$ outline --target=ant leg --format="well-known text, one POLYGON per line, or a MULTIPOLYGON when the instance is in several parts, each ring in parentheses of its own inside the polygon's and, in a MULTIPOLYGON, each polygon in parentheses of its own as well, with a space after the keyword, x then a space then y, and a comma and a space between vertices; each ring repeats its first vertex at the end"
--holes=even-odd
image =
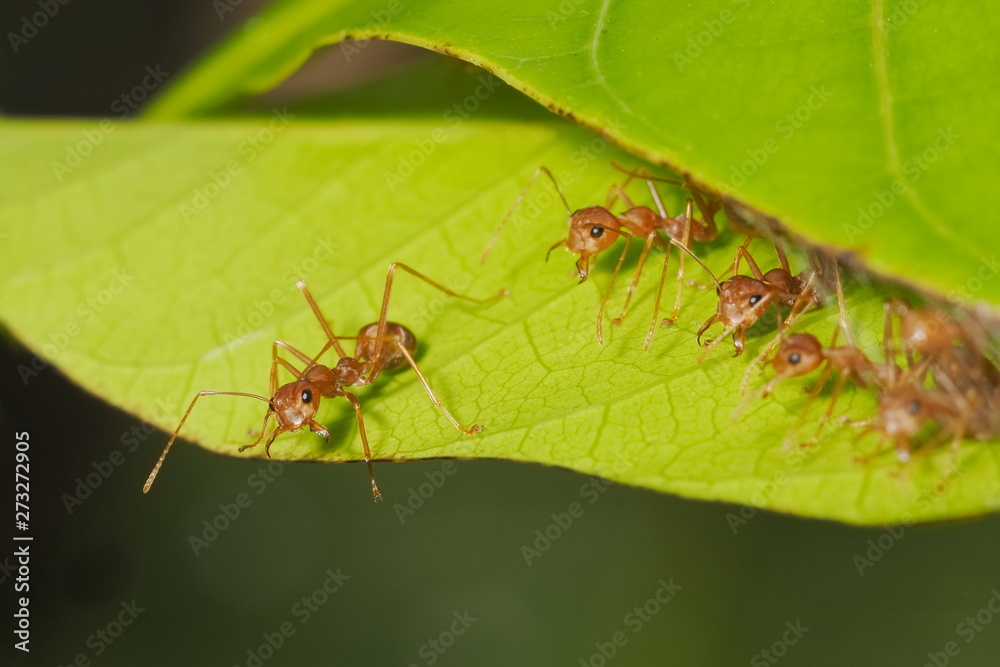
POLYGON ((750 239, 748 237, 748 242, 740 246, 737 251, 736 260, 734 263, 734 276, 737 275, 739 260, 740 256, 745 258, 755 278, 762 281, 764 280, 764 275, 755 261, 749 253, 746 246, 747 246, 750 239))
POLYGON ((566 239, 561 239, 549 247, 547 251, 545 261, 548 261, 552 251, 559 247, 567 244, 566 239))
MULTIPOLYGON (((740 330, 738 325, 734 325, 724 329, 721 335, 718 337, 707 341, 702 353, 698 358, 697 363, 702 363, 710 351, 721 342, 730 334, 734 334, 734 343, 737 349, 737 353, 733 356, 738 356, 742 351, 740 343, 736 341, 735 335, 740 330)), ((708 325, 715 322, 715 315, 710 321, 705 324, 708 325)), ((703 325, 704 330, 708 327, 703 325)))
POLYGON ((627 208, 633 208, 634 206, 632 201, 625 191, 624 187, 630 182, 631 178, 627 179, 623 185, 614 184, 609 189, 604 208, 609 209, 613 206, 617 199, 621 199, 625 204, 627 208))
POLYGON ((426 378, 419 368, 415 360, 407 349, 397 343, 397 349, 404 357, 414 371, 424 389, 431 401, 446 417, 453 425, 458 430, 467 435, 472 435, 481 432, 483 428, 480 424, 474 424, 471 428, 467 429, 460 424, 433 392, 426 378))
POLYGON ((632 235, 623 231, 617 232, 626 237, 626 242, 610 281, 606 292, 600 306, 597 321, 597 338, 600 345, 604 345, 603 328, 603 318, 607 303, 612 292, 615 282, 627 253, 632 239, 632 235))
POLYGON ((304 296, 332 346, 333 346, 340 358, 344 358, 348 356, 342 346, 337 342, 337 338, 333 333, 327 320, 321 312, 317 303, 306 285, 305 281, 300 280, 296 284, 304 296))
POLYGON ((779 262, 779 266, 788 273, 791 274, 790 267, 785 253, 781 244, 776 237, 772 237, 772 242, 779 262))
POLYGON ((897 372, 899 368, 896 362, 896 354, 893 336, 892 313, 889 303, 887 301, 884 308, 884 325, 883 346, 885 353, 885 376, 888 380, 889 387, 896 387, 898 376, 897 372))
POLYGON ((638 285, 646 258, 654 241, 657 237, 655 230, 651 230, 647 238, 640 256, 635 272, 634 277, 628 288, 626 298, 620 315, 612 321, 612 325, 620 325, 623 321, 627 311, 634 292, 638 285))
POLYGON ((554 176, 545 166, 541 166, 534 173, 515 201, 512 207, 508 211, 488 243, 481 258, 481 263, 485 264, 492 249, 500 234, 515 211, 517 210, 528 191, 533 185, 539 174, 544 173, 549 177, 565 207, 568 216, 572 216, 572 211, 554 176))
POLYGON ((849 378, 847 373, 841 372, 837 382, 831 395, 829 404, 826 410, 819 420, 814 438, 818 438, 822 430, 826 424, 831 418, 837 401, 845 386, 849 378))
POLYGON ((852 347, 856 346, 852 333, 848 324, 842 283, 840 278, 839 263, 833 261, 833 267, 835 290, 837 296, 840 319, 840 326, 844 331, 847 342, 852 347))
POLYGON ((286 342, 279 339, 275 339, 272 345, 272 359, 270 373, 270 393, 273 397, 278 389, 277 370, 279 365, 289 371, 296 380, 301 380, 304 374, 295 369, 291 363, 279 356, 279 347, 285 349, 297 357, 304 362, 308 364, 311 360, 298 350, 286 342))
MULTIPOLYGON (((663 321, 672 324, 678 319, 682 291, 686 254, 681 252, 680 258, 680 262, 677 279, 678 285, 674 307, 671 317, 663 321)), ((686 203, 685 224, 682 242, 685 248, 690 248, 690 241, 692 218, 692 200, 688 199, 686 203)))
MULTIPOLYGON (((267 428, 270 419, 275 413, 270 409, 265 416, 257 439, 253 442, 247 445, 240 446, 237 451, 241 453, 247 449, 255 447, 263 438, 267 428)), ((280 428, 277 428, 275 433, 269 438, 267 447, 269 447, 271 443, 276 436, 280 428)))
POLYGON ((364 450, 364 459, 367 465, 370 477, 373 496, 376 502, 381 501, 382 497, 375 480, 371 458, 371 454, 369 446, 359 399, 354 394, 344 391, 343 395, 352 405, 355 411, 364 450))
POLYGON ((192 401, 172 435, 147 479, 143 487, 143 492, 148 493, 172 445, 191 412, 197 401, 200 397, 208 395, 224 395, 243 396, 257 399, 270 404, 270 400, 264 397, 247 393, 222 391, 207 390, 198 392, 192 401))
MULTIPOLYGON (((449 296, 482 305, 493 303, 509 293, 507 289, 501 289, 498 293, 491 297, 481 299, 458 293, 444 286, 409 266, 398 262, 392 262, 388 268, 376 334, 377 339, 372 356, 373 359, 380 359, 383 345, 386 335, 387 312, 396 270, 401 269, 405 271, 449 296)), ((542 167, 545 172, 551 175, 546 168, 542 167)))
POLYGON ((657 326, 659 309, 666 277, 668 270, 671 251, 671 246, 669 243, 666 248, 666 252, 654 304, 652 319, 646 338, 644 345, 644 350, 649 350, 653 336, 657 326))

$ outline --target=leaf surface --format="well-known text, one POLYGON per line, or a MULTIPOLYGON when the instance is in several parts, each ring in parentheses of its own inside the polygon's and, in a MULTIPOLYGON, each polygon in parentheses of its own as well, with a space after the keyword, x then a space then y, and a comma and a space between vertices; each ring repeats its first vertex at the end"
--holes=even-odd
MULTIPOLYGON (((93 392, 171 432, 196 391, 211 389, 267 394, 271 340, 282 338, 311 354, 323 343, 322 332, 293 284, 305 278, 337 332, 349 334, 375 319, 388 263, 404 261, 464 293, 485 297, 505 286, 511 296, 487 307, 457 302, 404 275, 397 280, 389 316, 412 327, 421 342, 419 361, 436 393, 462 423, 486 426, 479 436, 462 436, 436 411, 411 372, 384 376, 377 386, 359 389, 374 453, 380 461, 448 456, 510 459, 555 465, 650 489, 857 523, 966 516, 995 509, 1000 497, 995 443, 965 443, 958 458, 962 472, 950 473, 951 453, 936 451, 903 470, 891 454, 864 466, 852 463, 854 430, 837 426, 812 449, 783 451, 787 433, 806 414, 803 437, 810 435, 823 404, 807 406, 802 381, 787 381, 769 400, 752 400, 737 420, 738 386, 748 361, 769 339, 773 325, 753 328, 745 357, 732 359, 728 340, 699 365, 694 333, 714 309, 714 290, 686 289, 678 327, 658 330, 649 353, 642 350, 662 254, 655 251, 629 317, 621 328, 606 327, 607 345, 595 343, 596 312, 617 258, 601 257, 586 284, 577 285, 571 255, 559 250, 545 263, 545 248, 565 233, 561 204, 543 184, 532 191, 484 267, 478 259, 493 230, 537 165, 546 164, 559 175, 573 206, 589 204, 621 176, 605 164, 631 158, 592 134, 561 123, 470 121, 443 127, 444 120, 284 123, 278 118, 253 121, 124 124, 105 134, 92 123, 9 123, 0 128, 0 144, 5 145, 0 211, 5 237, 0 245, 0 313, 7 327, 40 356, 19 370, 27 384, 50 363, 93 392), (89 142, 91 148, 78 162, 70 158, 89 142)), ((257 400, 226 396, 201 399, 182 434, 212 450, 235 457, 237 446, 251 442, 265 410, 257 400)), ((282 435, 271 449, 275 459, 332 461, 357 460, 362 452, 352 411, 346 402, 327 400, 319 416, 333 434, 329 443, 310 433, 282 435)), ((883 289, 850 283, 847 302, 862 346, 878 359, 883 289)), ((716 272, 728 265, 740 237, 728 234, 700 251, 716 272)), ((872 414, 871 396, 848 389, 840 409, 857 419, 872 414)), ((826 341, 832 330, 832 311, 807 315, 802 326, 826 341)), ((665 190, 669 210, 679 210, 682 193, 665 190)), ((148 441, 151 467, 166 438, 148 441)), ((157 484, 175 484, 169 458, 157 484)), ((767 267, 775 264, 765 245, 753 251, 767 267)), ((401 501, 399 489, 383 489, 389 502, 401 501)), ((707 277, 690 267, 687 276, 705 284, 707 277)), ((608 310, 620 307, 623 291, 618 289, 608 310)), ((883 444, 867 438, 861 450, 883 444)), ((359 467, 358 493, 367 486, 359 467)))
MULTIPOLYGON (((246 96, 272 87, 297 68, 315 48, 350 38, 382 37, 435 49, 486 67, 539 101, 609 135, 636 154, 672 166, 774 218, 810 242, 845 251, 873 271, 962 301, 1000 304, 996 234, 989 215, 1000 208, 1000 128, 997 123, 1000 16, 987 0, 937 4, 920 0, 836 0, 832 2, 717 0, 647 4, 605 0, 577 0, 551 5, 519 0, 485 3, 284 0, 253 21, 159 101, 151 116, 166 119, 214 112, 246 96)), ((364 40, 348 46, 344 57, 351 58, 366 46, 364 40)))

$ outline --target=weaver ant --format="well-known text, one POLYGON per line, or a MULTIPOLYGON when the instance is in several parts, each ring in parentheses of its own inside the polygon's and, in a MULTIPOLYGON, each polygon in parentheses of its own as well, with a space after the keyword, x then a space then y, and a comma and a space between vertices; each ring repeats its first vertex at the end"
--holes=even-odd
MULTIPOLYGON (((951 433, 953 451, 957 451, 966 431, 970 413, 958 404, 957 397, 949 391, 938 388, 928 388, 924 382, 928 360, 904 370, 897 365, 891 316, 893 307, 888 301, 885 305, 885 365, 879 380, 878 411, 873 417, 860 421, 843 420, 853 426, 864 427, 855 439, 855 442, 869 432, 879 432, 886 438, 892 441, 898 459, 902 462, 910 461, 912 440, 921 432, 928 422, 935 421, 941 429, 942 442, 951 433)), ((858 462, 865 462, 883 453, 879 450, 866 457, 857 458, 858 462)), ((931 442, 925 449, 931 449, 937 443, 931 442)))
MULTIPOLYGON (((815 303, 810 300, 810 290, 803 290, 790 315, 780 327, 775 339, 753 361, 744 376, 740 392, 745 395, 752 372, 770 353, 773 348, 778 345, 775 355, 764 363, 773 367, 776 373, 765 385, 761 393, 762 398, 769 396, 777 384, 782 380, 807 374, 822 366, 821 374, 807 401, 807 406, 816 399, 831 377, 836 372, 837 378, 827 409, 819 422, 813 441, 819 437, 820 432, 833 413, 838 398, 849 381, 864 389, 876 389, 890 385, 891 380, 888 366, 873 362, 855 345, 847 321, 838 267, 834 262, 834 278, 840 311, 840 320, 833 334, 829 347, 824 347, 814 335, 809 333, 795 333, 787 336, 783 333, 815 303), (849 343, 837 347, 837 339, 842 329, 849 343)), ((888 346, 892 332, 887 321, 885 336, 888 346)))
POLYGON ((403 263, 392 263, 388 269, 379 319, 361 328, 357 336, 335 336, 303 280, 297 283, 328 339, 318 355, 311 358, 286 342, 277 339, 273 344, 270 378, 270 399, 252 393, 208 390, 197 393, 168 442, 143 487, 144 493, 149 491, 172 445, 199 398, 208 395, 228 395, 249 397, 268 403, 268 408, 258 437, 253 443, 239 447, 240 452, 256 446, 265 438, 269 421, 274 418, 277 425, 267 438, 263 452, 270 458, 269 448, 280 433, 298 431, 305 427, 329 440, 329 431, 315 420, 321 398, 343 397, 354 407, 375 501, 382 499, 374 475, 370 450, 359 399, 344 388, 371 384, 385 371, 395 369, 407 364, 413 369, 429 398, 458 430, 469 436, 482 430, 480 424, 465 429, 450 413, 432 391, 414 358, 417 346, 416 336, 405 326, 387 319, 387 311, 396 269, 403 270, 450 296, 481 304, 491 303, 508 293, 505 289, 491 298, 479 299, 456 293, 403 263), (318 361, 332 347, 341 358, 335 366, 323 366, 318 361), (302 371, 297 370, 293 364, 279 356, 279 348, 286 350, 306 366, 302 371), (277 376, 279 364, 295 377, 293 382, 279 386, 277 376), (339 340, 356 339, 355 355, 349 357, 339 340))
MULTIPOLYGON (((633 206, 621 185, 610 188, 605 206, 591 206, 573 211, 552 173, 547 167, 541 166, 536 170, 490 239, 482 257, 482 262, 486 261, 498 237, 540 174, 545 174, 552 183, 567 212, 568 235, 550 246, 546 255, 546 261, 554 249, 563 246, 579 256, 576 263, 577 273, 582 284, 589 275, 591 257, 609 248, 621 235, 627 239, 600 307, 597 320, 597 339, 603 345, 603 316, 617 277, 634 236, 646 238, 646 242, 622 312, 614 322, 618 325, 624 317, 650 247, 654 245, 664 247, 664 242, 655 231, 659 230, 687 245, 692 237, 696 240, 713 240, 718 234, 713 217, 719 206, 716 202, 709 203, 698 193, 696 197, 704 218, 698 221, 692 217, 692 200, 688 201, 685 213, 672 218, 667 214, 651 180, 661 180, 682 185, 678 182, 645 177, 658 207, 659 215, 647 206, 633 206), (620 196, 629 207, 620 217, 613 214, 609 209, 620 196)), ((639 174, 614 166, 629 175, 625 185, 639 174)), ((646 344, 647 350, 652 336, 650 332, 646 344)), ((678 307, 675 303, 674 318, 678 307)))
MULTIPOLYGON (((743 243, 737 250, 733 266, 734 275, 722 282, 699 259, 699 262, 715 283, 719 299, 715 313, 697 331, 697 340, 701 346, 701 337, 714 323, 721 323, 724 327, 722 334, 714 339, 708 340, 698 362, 702 362, 709 351, 727 336, 732 334, 735 349, 734 358, 744 352, 746 333, 772 305, 783 304, 792 306, 794 312, 799 304, 818 304, 822 302, 812 285, 818 273, 810 272, 793 276, 788 268, 784 253, 778 250, 783 267, 762 273, 743 243), (737 273, 740 258, 746 258, 754 277, 737 273)), ((696 259, 689 249, 681 248, 696 259)))

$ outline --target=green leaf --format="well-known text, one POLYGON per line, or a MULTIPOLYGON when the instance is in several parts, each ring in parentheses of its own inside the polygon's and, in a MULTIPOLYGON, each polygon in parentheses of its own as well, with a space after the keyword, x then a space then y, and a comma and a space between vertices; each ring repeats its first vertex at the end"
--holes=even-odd
MULTIPOLYGON (((590 0, 545 4, 525 0, 483 3, 285 0, 249 24, 160 100, 150 116, 163 119, 210 113, 246 95, 268 89, 297 68, 315 48, 352 37, 393 39, 441 51, 483 66, 536 99, 586 125, 604 130, 635 154, 674 167, 776 219, 808 241, 847 251, 873 271, 964 301, 1000 304, 994 227, 982 214, 1000 209, 1000 127, 995 121, 1000 95, 995 82, 1000 52, 1000 16, 987 0, 936 4, 921 0, 840 0, 820 3, 713 0, 649 4, 590 0)), ((351 59, 366 43, 348 44, 344 55, 351 59)))
MULTIPOLYGON (((260 121, 111 125, 76 123, 8 123, 0 128, 6 159, 0 169, 4 239, 0 245, 0 313, 9 329, 41 356, 18 369, 28 384, 49 362, 93 392, 171 432, 196 391, 207 389, 267 393, 271 340, 281 337, 310 354, 318 351, 324 336, 293 283, 306 279, 336 331, 349 334, 375 319, 388 263, 402 260, 470 296, 487 296, 506 286, 511 296, 485 307, 455 301, 404 275, 397 280, 389 316, 412 327, 423 345, 418 360, 440 398, 463 424, 484 424, 482 434, 462 437, 431 404, 411 372, 382 377, 377 387, 359 389, 375 457, 394 460, 448 456, 514 459, 556 465, 651 489, 857 523, 921 520, 977 514, 995 509, 1000 499, 996 443, 966 443, 957 458, 961 473, 948 473, 954 461, 949 451, 932 452, 904 469, 890 453, 865 466, 852 462, 854 429, 831 426, 817 448, 784 452, 781 443, 808 406, 807 438, 823 405, 806 406, 805 381, 787 381, 769 400, 752 400, 737 420, 738 385, 748 360, 769 340, 773 324, 753 329, 745 357, 733 360, 728 341, 698 365, 697 328, 714 309, 714 290, 686 289, 678 327, 658 330, 650 352, 642 351, 661 255, 655 252, 632 312, 621 328, 607 327, 608 344, 595 343, 596 313, 616 258, 602 257, 586 283, 577 285, 571 256, 560 250, 544 263, 545 248, 565 232, 562 206, 545 185, 533 190, 484 267, 478 259, 493 230, 535 168, 545 163, 559 174, 574 206, 598 200, 621 175, 605 165, 630 158, 591 133, 557 122, 547 124, 472 120, 445 127, 442 120, 286 124, 278 117, 260 121)), ((246 398, 212 396, 199 401, 182 435, 233 457, 261 423, 263 404, 246 398)), ((362 452, 352 411, 345 401, 327 400, 319 416, 333 434, 329 443, 310 433, 282 435, 271 449, 275 459, 332 461, 357 460, 362 452)), ((847 300, 862 347, 878 358, 883 288, 849 283, 847 300)), ((700 251, 716 271, 728 265, 739 238, 728 235, 700 251)), ((845 414, 863 418, 875 409, 870 394, 848 390, 840 405, 845 414)), ((809 314, 802 326, 827 340, 835 313, 809 314)), ((168 458, 157 484, 178 484, 168 458)), ((683 193, 671 191, 666 205, 676 212, 683 193)), ((389 503, 401 501, 400 489, 382 488, 389 503)), ((858 446, 867 451, 885 444, 869 437, 858 446)), ((151 467, 165 439, 148 447, 151 467)), ((368 485, 359 467, 358 493, 368 485)), ((767 245, 754 251, 767 264, 767 245)), ((687 277, 709 282, 692 267, 687 277)), ((621 306, 619 289, 609 309, 621 306)))

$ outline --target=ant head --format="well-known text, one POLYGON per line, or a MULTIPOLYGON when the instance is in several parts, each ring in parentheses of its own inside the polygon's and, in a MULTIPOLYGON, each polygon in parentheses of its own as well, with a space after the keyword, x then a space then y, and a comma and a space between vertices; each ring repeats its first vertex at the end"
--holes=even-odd
POLYGON ((598 206, 592 206, 577 211, 570 217, 570 230, 566 242, 567 247, 572 253, 581 255, 577 264, 581 277, 585 279, 588 272, 588 261, 590 257, 608 248, 617 240, 621 226, 619 220, 605 208, 598 206))
POLYGON ((795 333, 783 339, 776 354, 771 363, 779 377, 793 377, 809 373, 820 365, 824 359, 822 346, 816 337, 807 333, 795 333))
POLYGON ((717 291, 719 296, 719 301, 717 309, 717 319, 727 327, 734 326, 739 326, 744 329, 748 328, 761 317, 771 303, 772 293, 769 285, 757 279, 742 275, 737 275, 721 283, 717 291))
POLYGON ((879 399, 879 421, 882 432, 890 438, 901 437, 909 438, 915 435, 932 416, 933 410, 933 402, 924 392, 917 388, 911 387, 902 387, 885 391, 879 399))
MULTIPOLYGON (((393 370, 408 364, 404 355, 400 352, 400 348, 404 348, 412 355, 416 354, 417 340, 414 334, 405 326, 394 322, 386 321, 380 355, 384 361, 383 370, 393 370)), ((359 331, 355 351, 355 358, 364 361, 374 361, 375 351, 377 340, 378 322, 374 322, 362 327, 359 331)))
POLYGON ((296 431, 309 422, 314 418, 318 410, 322 394, 318 384, 307 380, 300 380, 280 386, 270 401, 270 409, 275 413, 280 431, 296 431))

